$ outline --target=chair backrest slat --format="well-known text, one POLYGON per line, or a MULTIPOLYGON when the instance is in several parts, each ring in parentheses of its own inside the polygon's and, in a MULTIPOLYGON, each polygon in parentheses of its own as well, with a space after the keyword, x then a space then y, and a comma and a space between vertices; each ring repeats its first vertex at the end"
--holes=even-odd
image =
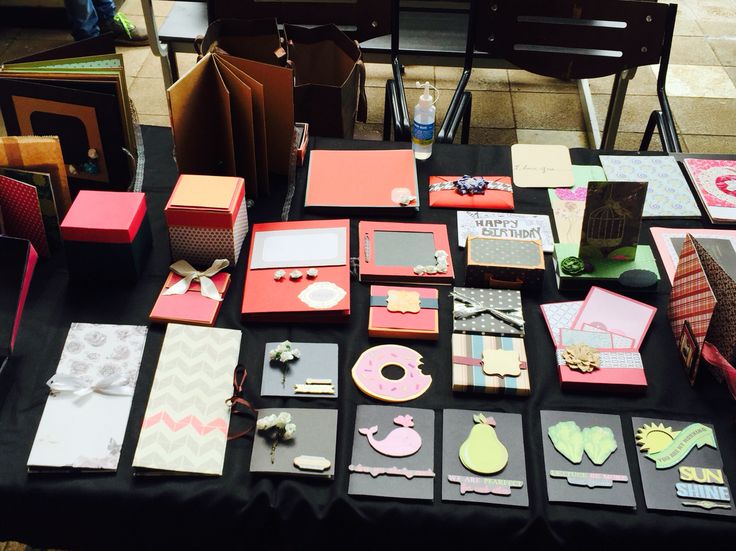
POLYGON ((279 23, 302 25, 311 25, 334 24, 340 27, 355 40, 363 41, 391 33, 391 0, 323 0, 319 1, 299 0, 207 0, 209 22, 219 19, 245 19, 276 18, 279 23))
POLYGON ((617 73, 625 69, 659 63, 666 37, 669 19, 674 17, 676 6, 633 0, 475 0, 474 5, 473 22, 475 29, 475 49, 496 58, 505 59, 519 67, 537 74, 566 79, 593 78, 617 73))

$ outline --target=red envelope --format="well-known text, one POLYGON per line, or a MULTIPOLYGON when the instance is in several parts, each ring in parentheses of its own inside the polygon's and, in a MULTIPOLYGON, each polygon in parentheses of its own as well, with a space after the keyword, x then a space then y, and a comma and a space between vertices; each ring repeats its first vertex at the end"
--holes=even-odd
POLYGON ((475 210, 514 210, 513 188, 511 178, 502 176, 482 176, 487 182, 504 189, 486 189, 483 195, 461 195, 455 188, 432 191, 433 187, 441 184, 454 182, 463 176, 429 176, 429 201, 430 207, 438 207, 475 210))
MULTIPOLYGON (((187 292, 181 295, 163 295, 165 291, 180 281, 182 277, 174 273, 170 272, 162 290, 149 316, 152 321, 165 323, 170 322, 176 322, 196 325, 213 326, 220 309, 222 302, 203 296, 200 291, 200 283, 193 280, 187 292)), ((229 273, 220 272, 210 278, 223 298, 229 286, 231 278, 229 273)))

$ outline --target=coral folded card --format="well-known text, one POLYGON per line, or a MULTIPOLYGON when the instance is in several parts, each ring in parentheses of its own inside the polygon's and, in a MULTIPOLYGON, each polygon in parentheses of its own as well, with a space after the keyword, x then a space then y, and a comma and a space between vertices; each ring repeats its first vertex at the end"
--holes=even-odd
POLYGON ((385 406, 359 405, 356 412, 351 460, 349 466, 348 494, 411 500, 434 500, 434 432, 435 416, 434 411, 426 409, 385 406))
POLYGON ((289 475, 333 479, 335 474, 335 466, 338 411, 333 409, 275 408, 264 408, 259 410, 250 463, 250 473, 289 475))
POLYGON ((416 164, 413 153, 410 149, 396 149, 392 150, 312 150, 310 155, 304 208, 318 210, 331 210, 360 209, 361 214, 368 210, 389 214, 394 213, 416 214, 419 209, 419 198, 416 169, 416 164))
POLYGON ((360 281, 380 283, 404 283, 434 285, 451 284, 454 278, 454 272, 446 224, 403 223, 359 221, 359 253, 360 281))
POLYGON ((633 339, 633 348, 638 350, 642 343, 656 312, 657 308, 625 296, 594 286, 590 290, 579 310, 571 326, 574 329, 583 329, 588 326, 633 339))
POLYGON ((523 338, 513 337, 502 337, 460 334, 454 333, 452 337, 452 390, 458 392, 495 393, 522 396, 529 395, 531 390, 526 352, 523 338))
POLYGON ((444 409, 443 414, 442 463, 442 500, 447 501, 528 507, 529 503, 525 460, 522 418, 520 414, 468 410, 444 409))
POLYGON ((5 229, 8 235, 29 240, 40 256, 50 256, 50 250, 46 233, 37 189, 33 186, 6 176, 0 175, 0 210, 2 210, 5 229))
POLYGON ((684 164, 709 218, 714 223, 733 223, 736 219, 736 160, 728 160, 685 158, 684 164))
POLYGON ((725 382, 732 395, 736 400, 736 370, 734 366, 736 358, 736 334, 733 318, 736 307, 736 281, 715 260, 694 237, 686 235, 668 303, 667 313, 680 356, 691 383, 695 382, 701 360, 705 360, 710 366, 717 378, 725 382))
POLYGON ((520 187, 543 188, 573 187, 574 182, 572 166, 568 147, 558 145, 513 144, 511 148, 514 184, 520 187))
POLYGON ((635 509, 636 505, 623 435, 620 416, 608 414, 542 410, 541 423, 545 472, 548 498, 551 503, 570 503, 620 507, 635 509))
POLYGON ((242 313, 245 319, 259 321, 294 321, 337 322, 346 321, 350 314, 349 220, 313 220, 304 221, 264 223, 254 225, 243 294, 242 313))
POLYGON ((561 387, 567 390, 642 392, 646 390, 647 384, 642 358, 638 351, 637 341, 633 337, 610 331, 606 325, 592 320, 576 329, 575 322, 585 302, 577 301, 544 304, 540 305, 549 332, 556 349, 555 353, 561 387))
POLYGON ((608 181, 648 182, 643 214, 643 218, 661 218, 665 217, 684 218, 699 218, 701 214, 697 204, 688 184, 675 158, 666 155, 650 156, 628 155, 601 155, 600 160, 608 181))
POLYGON ((404 287, 372 285, 370 289, 370 302, 368 326, 368 335, 374 337, 437 340, 439 335, 439 294, 437 289, 420 287, 404 287))
POLYGON ((468 237, 476 236, 526 240, 537 240, 541 242, 544 252, 553 252, 554 239, 548 215, 537 215, 473 211, 457 211, 458 247, 465 248, 468 237))
POLYGON ((49 394, 28 461, 29 472, 65 469, 74 469, 92 472, 116 471, 118 464, 146 339, 147 328, 142 326, 72 323, 55 374, 48 380, 49 394))
POLYGON ((650 230, 661 259, 671 283, 673 282, 679 258, 680 252, 683 247, 685 236, 689 234, 696 239, 713 258, 732 278, 736 279, 736 230, 703 229, 697 228, 674 228, 652 227, 650 230))
POLYGON ((237 366, 242 333, 238 330, 183 325, 171 323, 167 327, 133 462, 138 474, 181 474, 222 475, 231 411, 226 401, 233 395, 233 374, 237 366))
POLYGON ((736 517, 736 509, 713 425, 699 422, 632 417, 632 425, 638 451, 637 455, 647 510, 671 511, 712 516, 736 517))
POLYGON ((476 176, 465 175, 461 176, 429 176, 429 201, 430 207, 440 207, 462 209, 501 210, 514 210, 513 186, 510 178, 506 176, 476 176))
MULTIPOLYGON (((218 272, 210 276, 185 277, 172 271, 169 274, 149 316, 152 321, 164 323, 175 322, 199 325, 212 326, 215 322, 231 279, 230 274, 223 272, 218 272)), ((195 271, 190 265, 191 272, 195 271)))
POLYGON ((261 392, 261 396, 276 396, 310 398, 338 398, 338 345, 334 343, 285 342, 266 342, 263 364, 261 392), (289 351, 288 355, 283 354, 284 349, 289 351))
POLYGON ((525 326, 520 291, 505 289, 479 289, 463 287, 454 287, 452 292, 453 302, 453 331, 457 333, 503 336, 514 336, 523 337, 525 333, 525 326))

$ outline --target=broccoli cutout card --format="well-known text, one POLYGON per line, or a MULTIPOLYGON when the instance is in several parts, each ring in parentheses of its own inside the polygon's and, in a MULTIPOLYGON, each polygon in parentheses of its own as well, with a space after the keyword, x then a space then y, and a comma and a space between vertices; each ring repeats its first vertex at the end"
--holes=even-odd
POLYGON ((550 502, 584 503, 598 505, 632 508, 636 507, 624 443, 620 418, 616 415, 558 411, 541 411, 541 422, 543 437, 543 448, 548 496, 550 502))
POLYGON ((486 503, 525 507, 529 505, 524 451, 522 419, 520 414, 479 412, 471 410, 448 409, 443 411, 443 444, 442 501, 451 501, 486 503))
POLYGON ((349 494, 403 499, 434 500, 434 414, 432 410, 383 406, 359 405, 357 409, 353 440, 352 458, 349 467, 349 494))
POLYGON ((723 462, 718 446, 714 429, 711 425, 703 423, 633 417, 632 421, 636 442, 639 449, 638 460, 647 509, 713 515, 736 516, 733 499, 723 467, 723 462))
POLYGON ((266 343, 263 365, 261 396, 278 396, 312 398, 338 398, 338 345, 333 343, 309 343, 285 341, 281 343, 274 342, 266 343))

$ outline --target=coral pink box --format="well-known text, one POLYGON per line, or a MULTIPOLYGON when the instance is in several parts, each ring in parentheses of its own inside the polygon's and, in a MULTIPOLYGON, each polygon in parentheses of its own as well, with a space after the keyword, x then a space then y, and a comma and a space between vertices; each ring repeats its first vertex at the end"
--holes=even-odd
POLYGON ((248 231, 248 221, 245 200, 245 187, 243 178, 181 174, 164 211, 169 232, 172 261, 185 260, 197 268, 208 268, 215 259, 228 259, 233 266, 237 263, 244 239, 248 231))

